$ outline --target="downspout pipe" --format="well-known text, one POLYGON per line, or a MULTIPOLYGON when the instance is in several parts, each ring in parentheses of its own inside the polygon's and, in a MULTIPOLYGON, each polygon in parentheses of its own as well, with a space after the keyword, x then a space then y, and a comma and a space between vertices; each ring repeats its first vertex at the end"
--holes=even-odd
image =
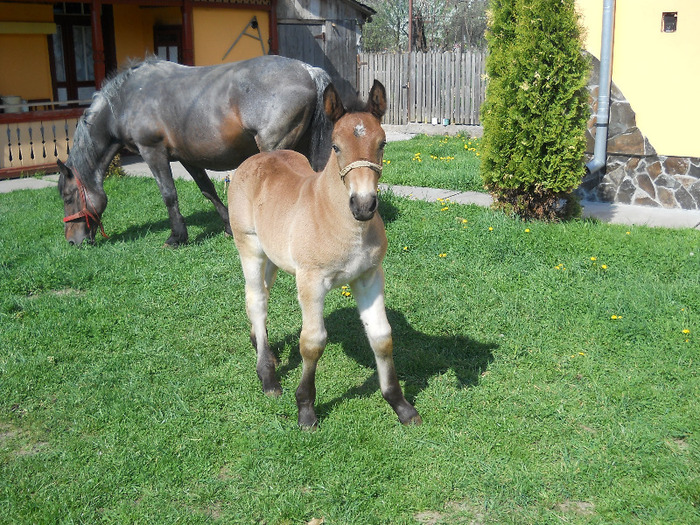
POLYGON ((596 133, 593 158, 585 166, 592 175, 605 167, 607 160, 607 139, 609 123, 612 64, 613 35, 614 31, 615 0, 604 0, 603 12, 599 82, 598 103, 596 123, 596 133))

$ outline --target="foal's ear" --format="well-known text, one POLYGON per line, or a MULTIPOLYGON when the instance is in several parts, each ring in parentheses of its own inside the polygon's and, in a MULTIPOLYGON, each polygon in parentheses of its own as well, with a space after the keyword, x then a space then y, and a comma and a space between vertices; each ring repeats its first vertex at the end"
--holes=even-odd
POLYGON ((376 78, 370 91, 367 106, 367 111, 374 115, 377 119, 381 120, 387 109, 386 92, 384 87, 376 78))
POLYGON ((339 94, 332 84, 329 84, 325 89, 323 98, 324 110, 329 119, 334 123, 342 117, 346 112, 339 94))

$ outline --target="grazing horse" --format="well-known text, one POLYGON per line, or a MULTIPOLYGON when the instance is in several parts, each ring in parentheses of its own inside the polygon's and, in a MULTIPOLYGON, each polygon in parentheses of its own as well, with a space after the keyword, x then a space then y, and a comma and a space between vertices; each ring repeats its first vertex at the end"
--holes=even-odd
POLYGON ((387 249, 387 240, 383 222, 378 213, 377 187, 381 173, 385 134, 379 122, 386 110, 386 94, 383 86, 375 80, 366 107, 356 111, 347 111, 333 85, 329 84, 324 93, 324 109, 334 126, 332 133, 332 151, 323 172, 314 172, 304 157, 292 151, 261 153, 245 161, 235 173, 228 192, 229 218, 245 277, 246 309, 251 325, 251 341, 257 352, 257 371, 265 394, 280 395, 281 387, 275 375, 276 360, 269 347, 266 327, 269 293, 279 268, 295 276, 303 321, 300 339, 300 353, 303 360, 302 379, 296 391, 299 426, 312 428, 317 422, 314 406, 316 394, 315 377, 317 363, 323 352, 327 337, 323 314, 325 296, 332 289, 348 283, 357 301, 360 316, 376 359, 381 393, 404 424, 421 424, 421 419, 415 408, 405 399, 394 367, 391 329, 385 313, 383 259, 387 249))
POLYGON ((138 64, 118 74, 97 93, 76 128, 73 147, 65 165, 59 161, 59 190, 64 202, 65 238, 77 246, 86 239, 93 243, 97 228, 101 229, 101 217, 108 203, 103 186, 106 169, 117 152, 124 147, 141 155, 154 175, 169 214, 171 234, 165 244, 175 246, 188 241, 187 229, 178 205, 178 198, 169 162, 180 161, 204 194, 215 206, 229 234, 228 213, 204 169, 225 170, 236 168, 243 160, 260 151, 295 149, 307 155, 316 170, 323 167, 329 153, 331 124, 322 110, 323 91, 331 80, 324 71, 299 61, 278 56, 264 56, 245 61, 209 67, 190 67, 153 59, 138 64))

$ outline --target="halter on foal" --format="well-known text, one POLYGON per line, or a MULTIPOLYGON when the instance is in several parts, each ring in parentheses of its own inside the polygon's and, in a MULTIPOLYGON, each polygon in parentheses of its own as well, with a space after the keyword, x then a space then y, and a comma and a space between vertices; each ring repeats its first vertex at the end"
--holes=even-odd
POLYGON ((332 137, 333 151, 323 171, 316 174, 302 155, 291 151, 280 151, 255 155, 241 165, 234 176, 228 192, 229 217, 245 278, 247 314, 251 322, 251 340, 257 352, 257 372, 266 394, 281 395, 281 387, 275 375, 276 360, 269 347, 266 327, 269 293, 279 268, 296 276, 299 301, 302 309, 303 323, 300 339, 300 351, 303 361, 302 379, 296 391, 299 426, 314 427, 317 423, 314 405, 316 395, 315 378, 317 363, 323 352, 327 337, 323 316, 324 298, 330 290, 349 282, 358 306, 360 316, 376 359, 381 392, 403 424, 421 424, 421 419, 415 408, 405 399, 394 368, 391 329, 386 316, 384 301, 384 274, 381 264, 387 250, 387 241, 383 223, 377 212, 377 186, 381 171, 385 135, 379 122, 386 109, 386 94, 383 86, 375 80, 366 109, 360 112, 346 112, 334 87, 330 84, 324 92, 324 110, 334 125, 332 137))

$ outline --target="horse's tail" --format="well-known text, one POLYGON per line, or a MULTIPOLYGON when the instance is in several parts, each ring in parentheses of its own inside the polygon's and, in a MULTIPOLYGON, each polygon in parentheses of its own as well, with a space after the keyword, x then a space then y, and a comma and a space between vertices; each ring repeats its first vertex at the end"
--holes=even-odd
POLYGON ((310 132, 310 155, 309 159, 314 170, 319 171, 324 168, 330 154, 331 146, 331 137, 333 125, 325 113, 323 101, 324 91, 331 81, 330 76, 322 69, 316 67, 306 66, 316 86, 317 97, 314 112, 309 126, 310 132))

